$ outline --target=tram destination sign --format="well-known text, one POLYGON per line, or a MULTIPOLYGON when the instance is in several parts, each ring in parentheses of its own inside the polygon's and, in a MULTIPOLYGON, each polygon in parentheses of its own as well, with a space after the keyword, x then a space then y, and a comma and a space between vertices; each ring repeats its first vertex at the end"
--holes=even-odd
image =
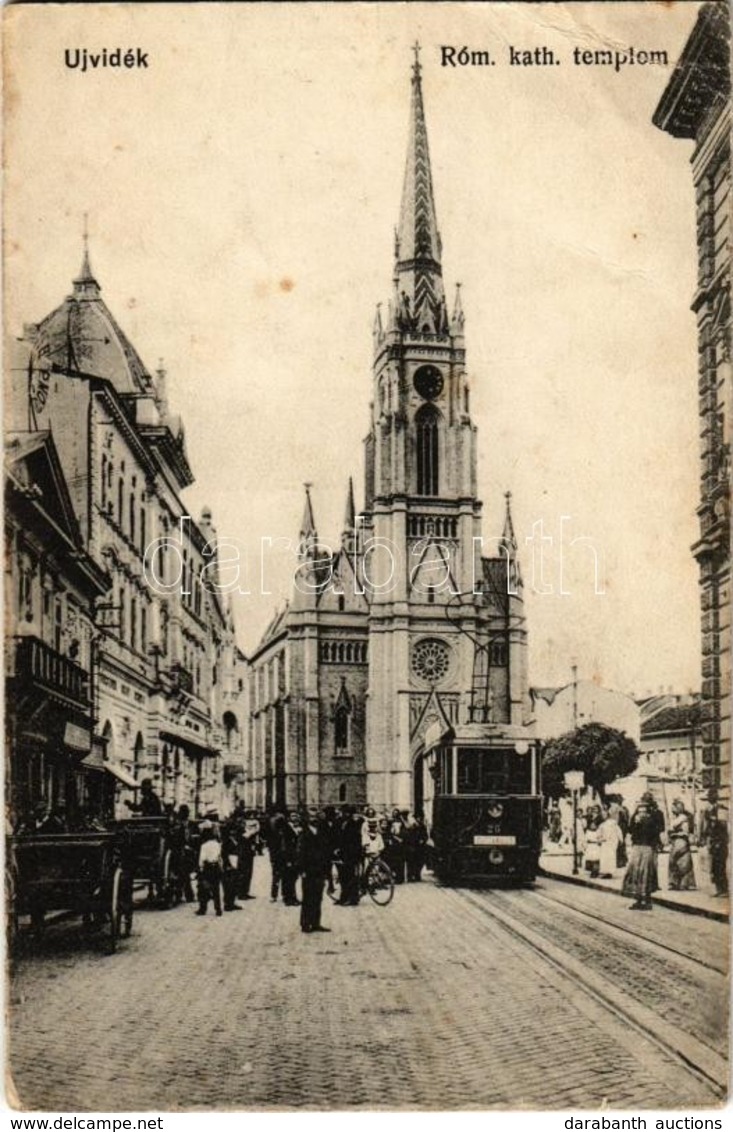
POLYGON ((513 835, 475 835, 473 839, 474 845, 495 846, 501 845, 508 846, 512 846, 516 844, 516 837, 513 835))

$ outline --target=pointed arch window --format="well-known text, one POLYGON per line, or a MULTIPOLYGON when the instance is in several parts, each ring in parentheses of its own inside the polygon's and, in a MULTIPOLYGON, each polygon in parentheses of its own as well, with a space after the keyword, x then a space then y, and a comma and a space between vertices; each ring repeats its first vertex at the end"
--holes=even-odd
POLYGON ((417 476, 417 494, 427 496, 437 496, 439 492, 439 412, 431 405, 424 405, 416 415, 417 476))
POLYGON ((350 742, 350 714, 349 709, 343 705, 337 708, 335 714, 335 747, 337 753, 343 754, 349 752, 350 742))

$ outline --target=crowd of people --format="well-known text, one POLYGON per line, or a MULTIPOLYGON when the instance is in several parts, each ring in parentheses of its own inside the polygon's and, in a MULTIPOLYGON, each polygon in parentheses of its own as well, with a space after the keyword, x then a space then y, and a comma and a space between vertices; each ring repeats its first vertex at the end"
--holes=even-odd
MULTIPOLYGON (((173 850, 179 900, 194 901, 192 874, 197 876, 198 915, 206 915, 211 904, 217 916, 242 909, 239 900, 255 899, 250 892, 255 856, 268 854, 270 866, 270 901, 300 908, 301 929, 305 932, 326 931, 320 922, 323 891, 333 896, 336 904, 353 906, 360 902, 365 864, 379 856, 390 868, 395 884, 420 882, 429 851, 428 831, 422 816, 398 809, 379 814, 371 807, 304 807, 290 810, 275 806, 265 812, 248 809, 241 800, 227 819, 221 820, 217 811, 209 811, 201 822, 191 823, 187 807, 161 809, 170 822, 169 842, 173 850)), ((148 795, 144 807, 148 813, 155 804, 148 795)))
MULTIPOLYGON (((193 821, 188 807, 162 803, 149 779, 143 780, 138 801, 126 803, 139 817, 166 819, 166 841, 171 850, 176 901, 198 901, 197 915, 204 916, 212 904, 216 915, 241 910, 240 901, 254 899, 251 890, 255 857, 267 853, 271 867, 270 900, 299 908, 303 932, 328 930, 321 925, 321 905, 324 889, 341 905, 357 905, 362 897, 365 864, 379 856, 390 868, 395 884, 420 882, 424 867, 429 866, 432 843, 422 814, 394 808, 389 813, 352 805, 251 810, 240 800, 226 820, 210 810, 202 820, 193 821)), ((728 807, 713 796, 701 813, 698 825, 681 799, 674 799, 668 822, 652 793, 646 792, 631 813, 619 795, 607 795, 604 806, 594 801, 578 811, 573 831, 572 806, 566 798, 551 804, 546 812, 546 836, 550 844, 572 847, 590 877, 612 878, 616 870, 624 869, 622 892, 633 899, 633 910, 650 910, 652 894, 659 889, 658 853, 668 849, 668 888, 679 892, 697 888, 693 847, 705 857, 716 896, 728 896, 728 807)), ((73 820, 59 809, 40 807, 16 832, 73 832, 105 829, 102 819, 90 812, 80 811, 73 820)))
POLYGON ((673 891, 689 891, 697 888, 693 848, 700 847, 707 855, 710 878, 717 896, 727 896, 728 809, 715 799, 703 810, 698 830, 692 814, 679 797, 673 801, 668 823, 652 792, 645 792, 631 814, 619 795, 607 797, 605 806, 593 802, 577 812, 575 830, 572 829, 572 811, 568 822, 568 803, 552 805, 547 814, 547 836, 550 843, 573 845, 590 877, 612 878, 616 869, 625 868, 622 891, 633 899, 632 910, 650 910, 652 893, 659 889, 658 853, 668 849, 668 888, 673 891))

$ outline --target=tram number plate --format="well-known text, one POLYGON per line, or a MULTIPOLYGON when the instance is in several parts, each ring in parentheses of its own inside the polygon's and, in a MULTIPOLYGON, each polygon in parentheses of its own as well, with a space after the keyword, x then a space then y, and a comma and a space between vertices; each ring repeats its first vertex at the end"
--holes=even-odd
POLYGON ((503 845, 508 846, 516 845, 516 837, 512 835, 475 835, 473 840, 474 845, 495 846, 503 845))

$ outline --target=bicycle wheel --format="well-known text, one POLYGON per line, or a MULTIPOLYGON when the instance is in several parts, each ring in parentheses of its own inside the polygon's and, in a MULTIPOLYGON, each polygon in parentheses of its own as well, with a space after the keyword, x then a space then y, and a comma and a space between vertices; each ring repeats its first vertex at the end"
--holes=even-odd
POLYGON ((367 893, 376 904, 384 906, 390 902, 394 893, 394 880, 392 872, 385 862, 377 858, 371 861, 366 870, 364 881, 367 893))
POLYGON ((340 903, 342 896, 340 875, 337 863, 332 863, 330 871, 327 877, 326 893, 334 903, 340 903))

